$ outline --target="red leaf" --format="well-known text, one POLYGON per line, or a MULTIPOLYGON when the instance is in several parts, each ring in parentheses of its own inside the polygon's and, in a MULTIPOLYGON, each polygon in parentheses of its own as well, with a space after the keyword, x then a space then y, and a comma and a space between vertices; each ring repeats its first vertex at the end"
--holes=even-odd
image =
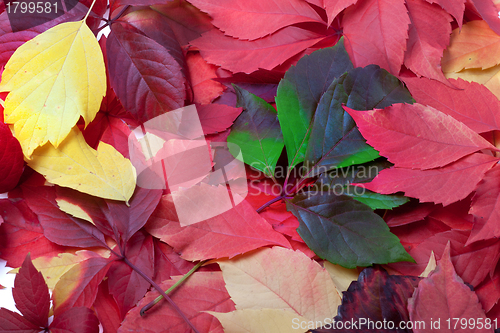
MULTIPOLYGON (((171 295, 172 299, 186 316, 200 332, 205 332, 222 333, 223 331, 221 324, 217 319, 202 311, 229 312, 235 310, 234 304, 231 300, 222 277, 222 272, 196 272, 171 295)), ((143 317, 139 315, 140 309, 154 299, 159 295, 157 291, 151 291, 139 302, 138 306, 129 312, 118 332, 142 332, 146 326, 150 333, 158 332, 183 333, 190 331, 190 329, 176 311, 163 300, 158 304, 143 317)), ((160 285, 164 291, 174 284, 181 277, 176 277, 175 279, 166 281, 160 285)))
POLYGON ((108 221, 115 232, 115 239, 120 246, 124 247, 129 240, 138 230, 142 228, 158 204, 162 194, 162 190, 150 190, 137 187, 132 197, 129 201, 129 207, 124 202, 120 202, 111 200, 106 200, 108 209, 104 211, 108 221))
POLYGON ((109 280, 105 280, 100 283, 97 294, 96 299, 93 305, 95 311, 100 322, 103 327, 103 333, 115 333, 120 325, 122 320, 120 315, 120 311, 113 296, 109 293, 108 286, 109 280))
POLYGON ((186 58, 187 65, 189 69, 189 79, 194 95, 193 102, 200 104, 209 104, 216 98, 221 95, 225 88, 223 84, 211 79, 215 79, 218 77, 216 73, 217 69, 217 66, 209 64, 203 59, 199 53, 195 53, 189 52, 186 58))
POLYGON ((500 35, 500 20, 498 16, 498 11, 493 1, 491 0, 471 0, 472 5, 478 12, 481 16, 488 24, 491 29, 500 35))
POLYGON ((98 286, 106 274, 109 267, 110 260, 101 257, 95 253, 95 256, 76 265, 63 275, 56 285, 53 292, 54 314, 57 316, 71 308, 80 306, 91 307, 96 297, 98 286))
POLYGON ((330 26, 333 21, 337 16, 340 12, 341 12, 346 8, 356 3, 359 0, 323 0, 325 10, 327 14, 328 18, 328 25, 330 26))
MULTIPOLYGON (((462 279, 457 275, 450 259, 450 245, 448 244, 443 255, 436 268, 427 278, 421 280, 413 295, 408 301, 408 309, 410 314, 410 318, 413 322, 418 321, 423 321, 429 324, 431 320, 435 321, 439 319, 444 331, 453 332, 457 329, 449 329, 448 324, 447 320, 452 320, 451 325, 455 322, 450 318, 463 318, 467 319, 474 318, 475 321, 482 318, 483 322, 486 317, 477 296, 469 287, 464 284, 462 279)), ((414 328, 415 333, 435 331, 431 327, 427 326, 426 328, 414 328)), ((485 330, 475 329, 469 329, 468 332, 482 332, 485 330)))
POLYGON ((27 320, 19 314, 4 308, 0 308, 0 332, 13 333, 38 333, 41 329, 32 323, 27 320))
POLYGON ((127 111, 133 114, 139 122, 143 122, 169 111, 177 109, 184 105, 185 93, 185 81, 180 66, 170 54, 166 52, 164 47, 153 40, 145 36, 137 29, 130 25, 116 22, 112 26, 107 41, 107 59, 111 84, 118 97, 127 111))
POLYGON ((184 260, 175 252, 172 247, 156 239, 153 239, 154 243, 154 256, 155 262, 154 266, 155 272, 154 281, 158 284, 168 279, 175 275, 181 275, 186 274, 193 266, 194 268, 194 263, 184 260))
POLYGON ((398 75, 402 65, 408 36, 408 27, 410 23, 407 10, 404 4, 404 0, 359 0, 355 5, 348 8, 344 13, 343 26, 344 26, 345 46, 355 67, 364 67, 371 64, 375 64, 385 69, 394 75, 398 75))
POLYGON ((468 244, 476 241, 494 238, 499 238, 500 234, 500 166, 497 165, 488 171, 487 171, 482 181, 478 186, 469 212, 475 216, 475 220, 474 227, 469 240, 468 239, 468 244))
POLYGON ((411 202, 402 206, 396 208, 392 210, 388 210, 384 217, 384 221, 385 220, 389 227, 396 227, 423 220, 427 216, 437 207, 434 204, 426 203, 421 204, 416 201, 411 201, 411 202))
MULTIPOLYGON (((109 290, 114 297, 121 313, 121 318, 124 318, 127 312, 136 305, 136 304, 145 294, 150 286, 149 282, 147 281, 133 269, 122 261, 115 261, 110 267, 108 272, 109 290)), ((126 250, 126 257, 131 263, 142 271, 147 277, 152 278, 154 273, 154 253, 152 237, 143 233, 136 233, 130 240, 126 250)))
POLYGON ((398 167, 418 169, 429 169, 444 166, 476 151, 487 148, 497 150, 494 146, 462 123, 447 115, 431 107, 415 104, 411 105, 405 104, 396 104, 382 110, 364 111, 357 111, 343 107, 354 119, 367 143, 371 145, 398 167))
POLYGON ((30 255, 28 254, 14 281, 14 287, 12 291, 13 296, 17 309, 23 314, 24 318, 28 320, 32 323, 40 327, 46 327, 48 323, 50 300, 49 291, 43 276, 34 266, 31 261, 30 255))
POLYGON ((439 4, 440 6, 454 17, 457 22, 460 29, 461 29, 462 25, 465 7, 465 0, 425 0, 428 2, 432 4, 433 3, 439 4))
POLYGON ((94 314, 89 308, 83 307, 74 307, 66 311, 55 316, 53 321, 50 326, 50 332, 55 333, 99 333, 99 322, 97 318, 94 314))
MULTIPOLYGON (((496 265, 499 259, 500 242, 497 240, 492 240, 474 243, 470 245, 465 246, 471 231, 449 230, 442 232, 438 232, 434 236, 420 237, 419 244, 417 244, 407 252, 415 259, 416 264, 411 263, 393 263, 388 266, 405 275, 417 275, 421 273, 428 263, 431 252, 433 251, 437 259, 441 258, 444 249, 449 241, 451 241, 452 259, 457 272, 464 281, 475 287, 481 283, 489 274, 493 274, 496 265)), ((420 229, 413 229, 414 234, 424 230, 426 226, 420 229)), ((401 232, 396 228, 391 230, 397 235, 401 232)))
POLYGON ((274 231, 269 224, 259 216, 245 199, 234 208, 210 219, 185 227, 181 227, 175 214, 172 200, 170 196, 164 196, 159 205, 146 226, 147 231, 173 247, 175 251, 180 252, 182 258, 193 261, 214 258, 230 257, 267 245, 275 244, 290 248, 288 241, 280 234, 274 231))
POLYGON ((404 192, 406 196, 417 198, 423 202, 430 202, 441 203, 445 206, 462 199, 466 197, 472 192, 483 177, 486 171, 490 169, 499 159, 485 154, 476 153, 465 157, 451 164, 441 168, 426 170, 414 170, 402 168, 383 169, 371 183, 357 184, 377 193, 386 194, 394 193, 400 191, 404 192))
POLYGON ((107 143, 111 145, 126 158, 130 158, 129 154, 128 139, 131 131, 127 125, 121 119, 113 117, 108 117, 109 125, 105 129, 101 137, 101 141, 107 143))
POLYGON ((485 280, 481 284, 474 289, 481 303, 483 308, 487 314, 497 303, 500 298, 500 267, 497 267, 493 276, 487 276, 485 280))
POLYGON ((270 70, 283 63, 290 58, 315 44, 325 38, 323 35, 291 26, 282 29, 270 35, 255 41, 248 41, 240 40, 226 36, 218 30, 212 30, 205 33, 199 38, 191 42, 192 45, 200 49, 201 54, 206 61, 213 64, 218 65, 232 72, 239 72, 250 73, 260 68, 270 70))
POLYGON ((2 122, 0 122, 0 193, 8 192, 16 186, 22 174, 24 166, 24 158, 19 141, 13 136, 8 126, 2 122))
POLYGON ((206 105, 196 105, 201 124, 205 135, 224 131, 232 125, 234 121, 239 115, 242 111, 242 108, 235 108, 230 106, 219 104, 208 104, 206 105))
POLYGON ((66 249, 49 241, 44 235, 43 229, 36 216, 28 207, 24 200, 18 201, 6 199, 0 199, 0 214, 4 221, 0 226, 0 257, 7 261, 7 265, 11 267, 20 267, 23 262, 25 256, 29 251, 33 258, 44 256, 56 256, 60 253, 65 251, 66 249))
POLYGON ((204 0, 189 0, 193 5, 210 15, 213 19, 212 23, 227 35, 241 39, 250 40, 254 40, 265 36, 275 32, 280 29, 290 25, 302 22, 324 22, 314 9, 305 2, 300 0, 277 1, 279 0, 256 1, 234 0, 220 0, 216 2, 204 0))
POLYGON ((500 129, 500 115, 497 110, 500 108, 500 102, 494 94, 484 86, 475 82, 468 82, 461 79, 450 79, 449 81, 456 89, 426 78, 404 78, 404 81, 411 93, 418 103, 431 106, 449 115, 462 122, 473 130, 479 133, 500 129))
POLYGON ((406 4, 411 22, 409 30, 409 36, 404 61, 405 66, 407 67, 419 76, 423 76, 437 80, 449 85, 441 69, 441 60, 444 50, 449 43, 451 31, 451 16, 439 7, 420 0, 406 0, 406 4))
POLYGON ((23 186, 22 188, 25 200, 30 208, 36 213, 41 224, 44 230, 44 235, 51 241, 57 244, 67 246, 71 246, 83 248, 88 247, 105 247, 106 243, 102 232, 89 222, 76 218, 71 217, 59 209, 56 200, 56 192, 55 187, 38 186, 40 187, 23 186))

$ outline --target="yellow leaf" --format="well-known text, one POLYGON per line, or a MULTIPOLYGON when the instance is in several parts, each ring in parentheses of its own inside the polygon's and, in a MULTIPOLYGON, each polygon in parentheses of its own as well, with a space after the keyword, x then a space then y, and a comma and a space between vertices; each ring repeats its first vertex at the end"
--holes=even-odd
POLYGON ((460 32, 458 28, 453 31, 450 40, 450 46, 444 52, 441 64, 443 72, 457 72, 463 69, 476 68, 487 69, 500 63, 500 59, 498 55, 500 52, 500 36, 491 30, 486 22, 481 20, 475 20, 464 24, 460 32))
POLYGON ((102 142, 98 146, 97 151, 88 146, 81 132, 75 127, 57 149, 49 143, 37 149, 33 153, 32 159, 27 161, 29 166, 46 177, 49 182, 62 186, 72 188, 81 192, 103 198, 117 200, 128 201, 134 192, 136 183, 136 172, 130 161, 122 156, 114 147, 102 142))
POLYGON ((95 224, 91 217, 79 206, 63 199, 56 198, 56 200, 57 204, 61 211, 73 216, 87 221, 95 225, 95 224))
POLYGON ((5 102, 4 118, 6 123, 13 124, 15 136, 21 143, 25 156, 29 158, 34 150, 49 141, 56 147, 60 145, 82 115, 86 124, 91 122, 99 110, 102 99, 106 92, 106 74, 102 52, 95 37, 83 20, 60 24, 46 31, 19 47, 6 64, 0 84, 0 92, 10 91, 5 102))
POLYGON ((467 81, 472 82, 476 82, 485 85, 496 97, 500 99, 500 65, 498 65, 484 70, 478 69, 471 69, 463 70, 457 73, 453 72, 449 73, 444 73, 446 78, 454 78, 452 79, 461 78, 467 81))
POLYGON ((292 312, 296 317, 303 317, 319 326, 336 315, 341 299, 327 271, 322 268, 317 262, 310 259, 304 253, 279 247, 272 247, 242 255, 230 260, 223 260, 217 261, 223 273, 223 277, 226 284, 226 288, 238 310, 251 309, 278 309, 292 312))
POLYGON ((314 326, 314 323, 289 311, 278 309, 245 309, 243 310, 238 310, 227 313, 219 313, 210 311, 206 311, 216 317, 221 323, 225 332, 238 333, 298 333, 308 331, 308 325, 314 326))
POLYGON ((351 283, 352 282, 357 280, 359 276, 359 272, 355 269, 351 269, 345 268, 341 266, 333 264, 325 260, 323 263, 324 267, 329 273, 331 278, 335 285, 340 297, 342 297, 342 292, 347 290, 351 283))
POLYGON ((420 275, 420 277, 426 278, 436 267, 436 259, 433 251, 431 251, 431 253, 428 264, 427 265, 423 272, 420 275))

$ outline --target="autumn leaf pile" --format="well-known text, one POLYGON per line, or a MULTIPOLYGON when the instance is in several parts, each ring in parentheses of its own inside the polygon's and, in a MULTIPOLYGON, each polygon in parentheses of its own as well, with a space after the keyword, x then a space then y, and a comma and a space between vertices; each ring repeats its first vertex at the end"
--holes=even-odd
MULTIPOLYGON (((374 331, 367 327, 345 327, 361 319, 379 323, 389 321, 395 325, 376 329, 385 332, 427 332, 439 319, 442 329, 491 332, 500 325, 500 166, 500 62, 499 58, 500 28, 497 0, 394 0, 173 0, 84 0, 65 6, 35 25, 12 16, 6 3, 0 4, 0 193, 7 193, 0 201, 0 256, 16 274, 13 296, 19 313, 0 307, 0 332, 83 332, 198 332, 287 332, 374 331), (194 103, 207 144, 225 142, 230 149, 211 152, 210 168, 220 169, 236 158, 245 163, 245 178, 229 170, 223 179, 244 181, 249 192, 233 208, 190 225, 181 224, 171 190, 164 178, 155 189, 138 186, 138 172, 130 149, 135 131, 160 116, 194 103), (104 27, 110 27, 109 35, 95 38, 104 27), (402 325, 419 321, 427 327, 402 325)), ((203 195, 209 185, 190 180, 190 186, 203 195)))

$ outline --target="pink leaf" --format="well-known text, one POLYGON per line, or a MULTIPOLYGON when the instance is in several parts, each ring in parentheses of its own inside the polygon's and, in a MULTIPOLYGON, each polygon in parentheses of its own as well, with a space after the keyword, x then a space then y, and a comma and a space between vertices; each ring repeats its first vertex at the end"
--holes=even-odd
POLYGON ((354 119, 367 143, 372 146, 398 167, 418 169, 428 169, 445 166, 469 154, 485 148, 496 150, 494 146, 462 123, 447 115, 431 107, 427 107, 419 104, 396 104, 382 110, 364 111, 355 111, 344 106, 344 108, 354 119))
POLYGON ((360 185, 372 191, 383 194, 395 193, 400 191, 404 192, 406 196, 417 198, 423 202, 429 202, 440 203, 447 205, 464 198, 471 193, 487 171, 499 160, 489 155, 476 153, 459 160, 445 167, 427 170, 414 170, 402 168, 383 169, 372 182, 360 185))
POLYGON ((355 67, 364 67, 371 64, 375 64, 385 69, 394 75, 398 75, 403 61, 410 20, 404 4, 404 0, 359 0, 355 5, 348 8, 344 13, 343 23, 346 49, 350 56, 355 67))

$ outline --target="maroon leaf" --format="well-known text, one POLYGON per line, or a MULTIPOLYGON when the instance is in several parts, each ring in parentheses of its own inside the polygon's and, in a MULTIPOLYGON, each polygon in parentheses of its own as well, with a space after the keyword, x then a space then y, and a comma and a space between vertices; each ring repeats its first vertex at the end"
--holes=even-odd
POLYGON ((107 200, 106 201, 108 209, 104 211, 108 220, 115 232, 115 239, 122 248, 128 241, 139 229, 143 227, 150 216, 155 209, 159 202, 162 194, 162 190, 150 190, 137 187, 135 193, 129 201, 129 206, 122 202, 107 200))
POLYGON ((194 267, 194 263, 184 260, 174 251, 172 247, 156 239, 153 239, 154 243, 154 253, 155 265, 154 263, 155 273, 154 280, 157 284, 170 278, 175 275, 182 275, 186 273, 193 267, 194 267))
MULTIPOLYGON (((109 290, 114 297, 120 310, 122 320, 128 311, 135 306, 138 301, 145 295, 150 285, 145 279, 129 266, 121 261, 115 261, 110 267, 108 272, 109 290)), ((133 265, 141 270, 147 277, 152 278, 154 273, 154 253, 152 237, 144 233, 136 233, 130 240, 126 252, 126 257, 133 265)))
POLYGON ((96 227, 89 222, 76 218, 71 217, 59 209, 56 200, 56 192, 55 187, 49 187, 43 186, 39 187, 23 186, 23 193, 28 205, 38 216, 40 223, 43 227, 45 236, 51 241, 59 245, 81 247, 81 248, 97 246, 98 247, 106 247, 104 236, 96 227))
POLYGON ((17 308, 27 320, 36 325, 42 327, 46 327, 48 322, 50 303, 50 298, 49 291, 43 276, 34 266, 31 261, 30 255, 28 254, 14 281, 14 287, 12 291, 14 300, 17 308))
POLYGON ((113 296, 109 292, 108 285, 109 279, 101 282, 99 286, 97 296, 93 306, 99 320, 99 321, 103 327, 103 333, 112 333, 117 332, 122 320, 120 315, 120 311, 113 296))
POLYGON ((27 320, 19 314, 4 308, 0 308, 0 332, 13 333, 36 333, 40 332, 40 328, 27 320))
POLYGON ((201 124, 205 135, 224 131, 231 126, 236 118, 238 117, 242 110, 242 108, 236 108, 225 105, 217 104, 208 104, 206 105, 196 105, 201 124))
POLYGON ((7 125, 0 121, 0 193, 6 192, 13 189, 17 184, 23 171, 24 165, 24 158, 19 141, 13 137, 12 133, 7 125))
MULTIPOLYGON (((334 319, 335 321, 348 323, 365 321, 365 326, 359 324, 356 329, 346 329, 346 332, 366 332, 370 331, 366 321, 394 322, 394 327, 399 328, 399 323, 404 322, 408 322, 409 316, 407 309, 408 298, 413 294, 415 288, 420 281, 420 277, 389 275, 383 268, 365 268, 359 276, 358 281, 352 282, 347 291, 343 293, 342 305, 339 307, 338 314, 334 319)), ((335 329, 320 329, 313 332, 339 332, 335 329)), ((394 332, 394 330, 388 329, 377 329, 377 332, 394 332)), ((396 332, 411 332, 411 330, 401 330, 396 332)))
POLYGON ((50 332, 55 333, 99 333, 99 322, 97 318, 94 314, 89 308, 83 307, 74 307, 55 316, 53 321, 50 326, 50 332))
POLYGON ((29 208, 24 200, 4 199, 0 199, 0 214, 3 218, 3 222, 0 226, 0 257, 7 261, 7 265, 11 267, 20 267, 27 253, 30 252, 32 257, 35 258, 42 256, 56 256, 60 253, 66 251, 63 247, 55 244, 48 240, 44 235, 43 229, 34 213, 29 208))
POLYGON ((182 74, 181 68, 177 62, 165 49, 162 45, 144 35, 136 28, 130 25, 117 22, 112 25, 107 41, 107 58, 111 84, 117 96, 127 111, 133 114, 138 121, 143 122, 169 111, 177 109, 183 106, 186 95, 185 90, 185 79, 182 74))

